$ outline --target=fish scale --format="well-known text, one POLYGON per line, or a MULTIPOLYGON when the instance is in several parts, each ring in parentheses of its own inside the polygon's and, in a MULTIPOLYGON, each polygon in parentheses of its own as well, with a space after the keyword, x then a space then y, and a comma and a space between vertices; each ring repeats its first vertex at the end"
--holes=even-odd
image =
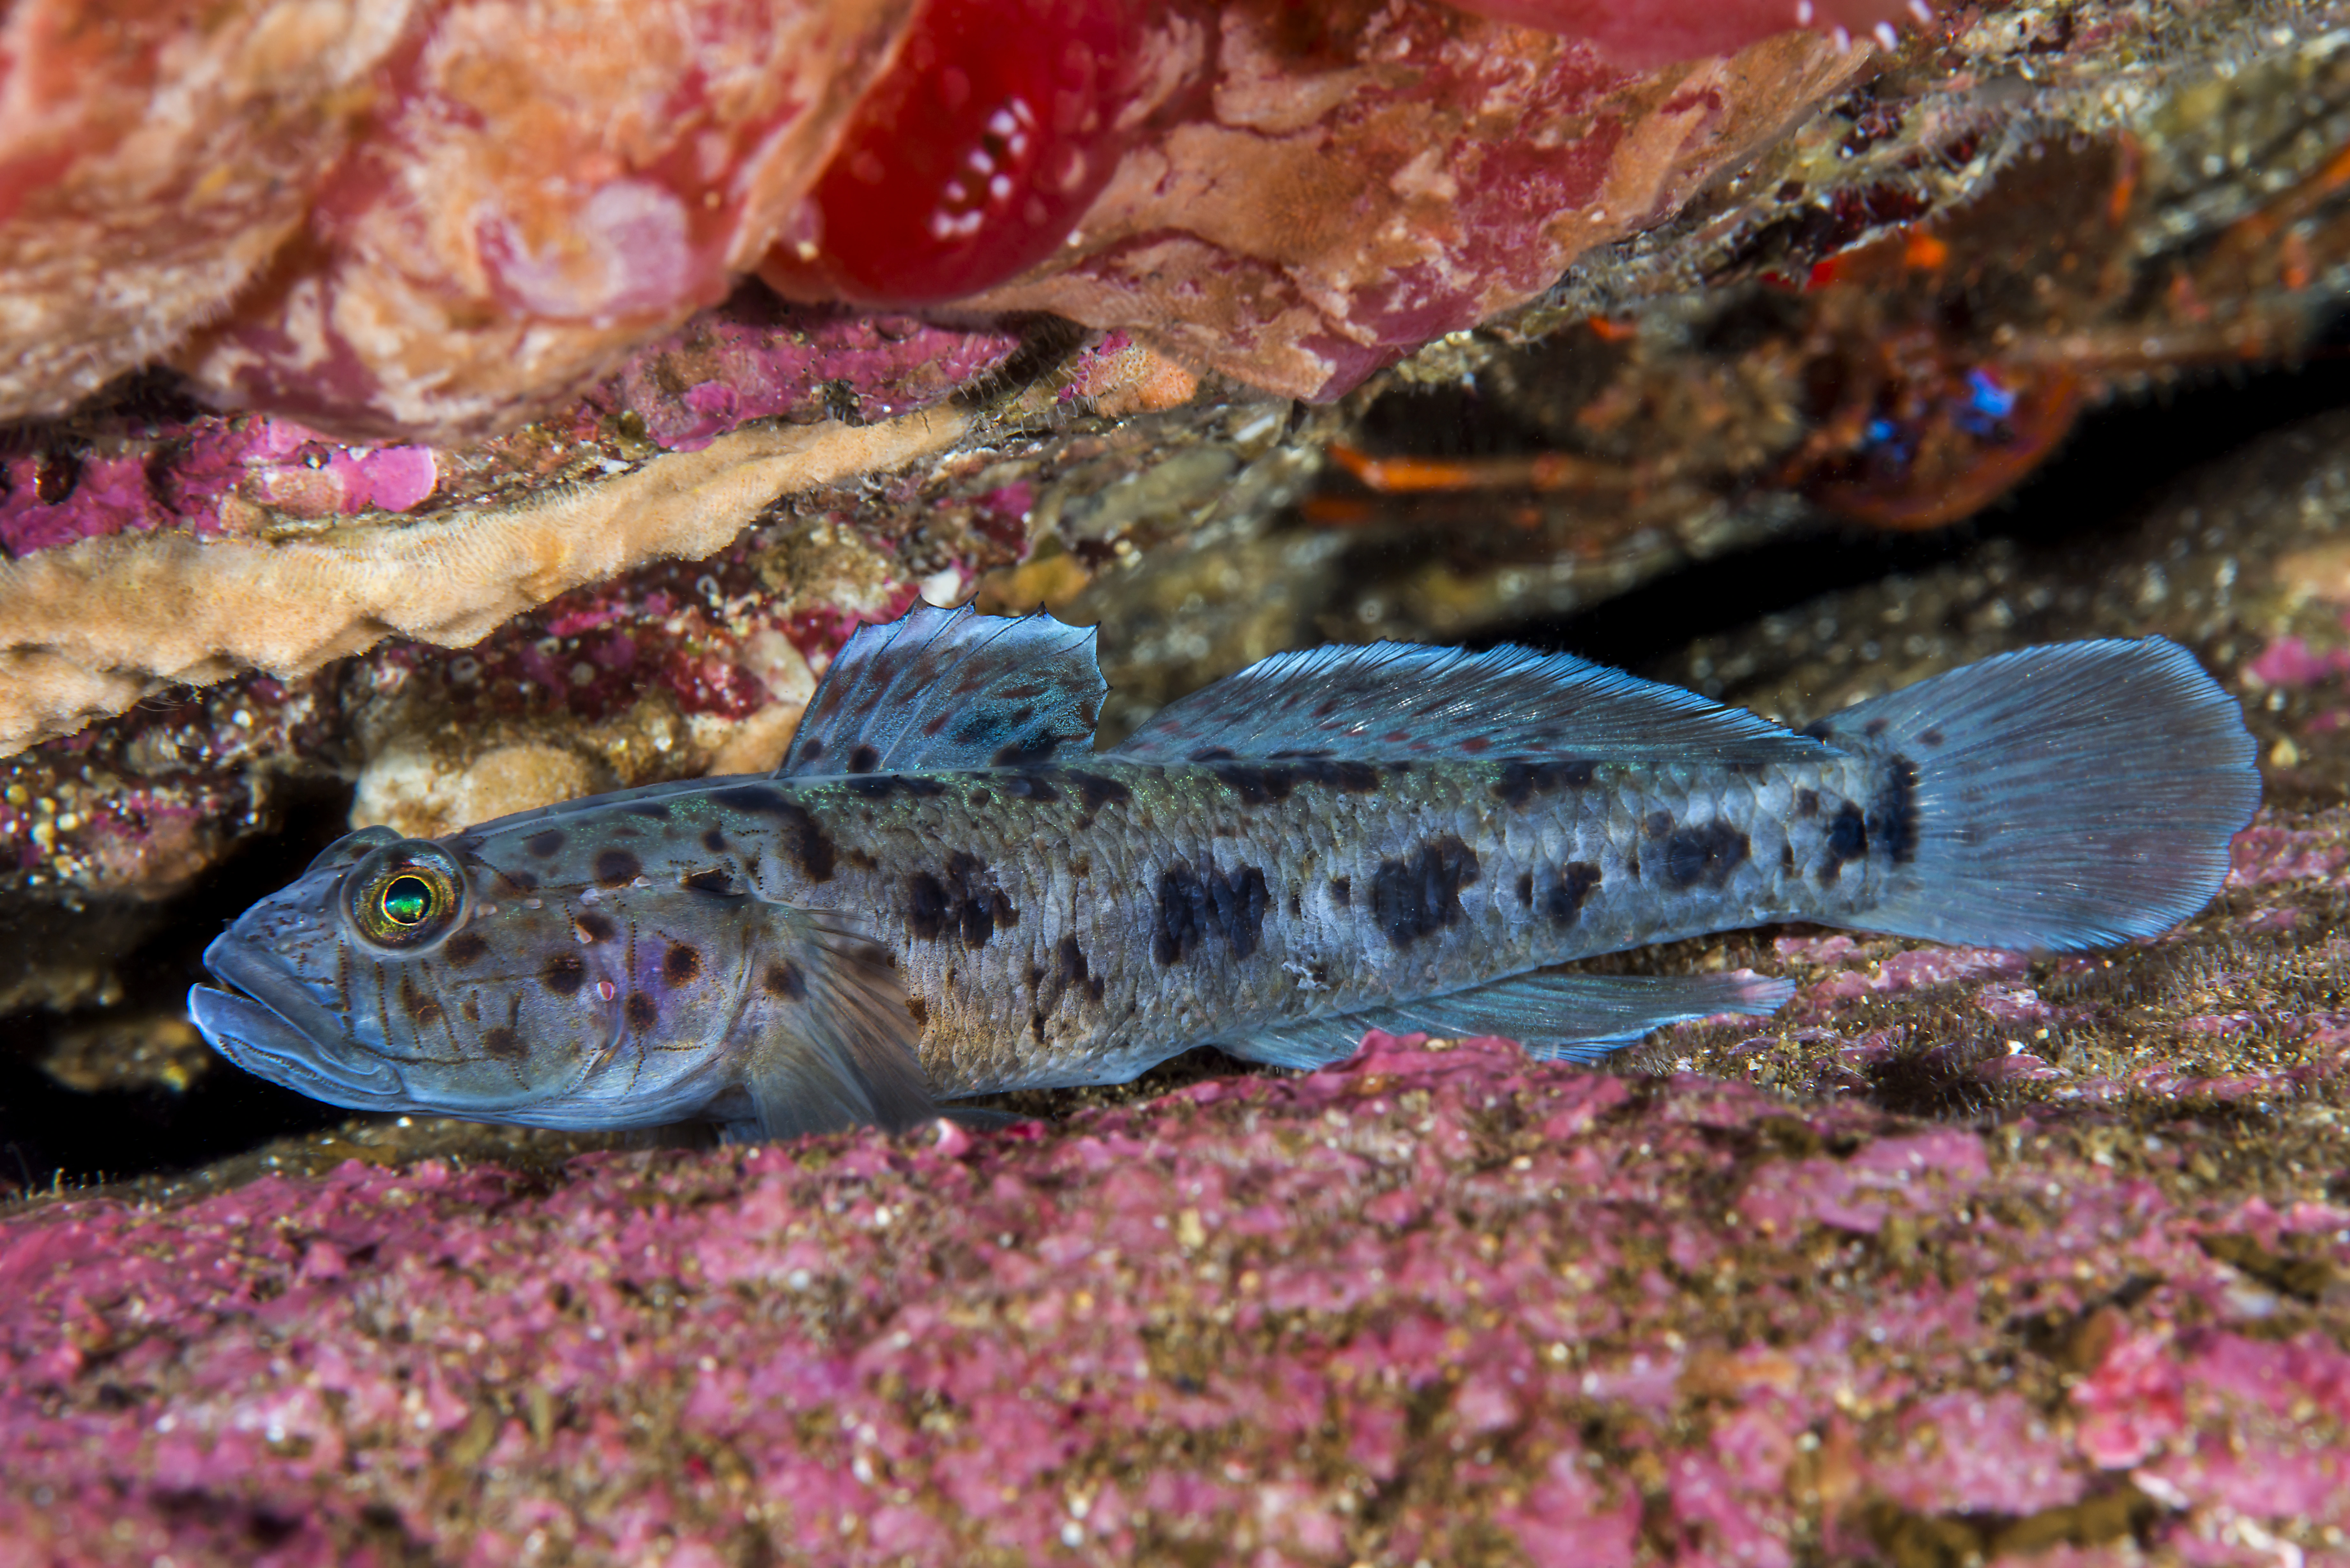
POLYGON ((1277 656, 1167 708, 1110 753, 1089 747, 1103 688, 1087 633, 1038 616, 1014 620, 921 607, 857 635, 828 674, 775 776, 678 782, 549 807, 425 842, 371 828, 343 840, 212 945, 191 1012, 232 1060, 332 1102, 563 1127, 713 1123, 733 1137, 779 1137, 862 1122, 907 1127, 957 1097, 1012 1088, 1116 1082, 1202 1042, 1269 1064, 1310 1067, 1344 1057, 1367 1029, 1511 1034, 1544 1056, 1589 1058, 1679 1019, 1774 1010, 1793 987, 1752 973, 1639 977, 1553 972, 1593 954, 1785 919, 1985 945, 2065 950, 2160 931, 2208 901, 2259 795, 2251 740, 2234 703, 2175 644, 2075 643, 2000 657, 1859 704, 1802 732, 1565 657, 1378 645, 1277 656))

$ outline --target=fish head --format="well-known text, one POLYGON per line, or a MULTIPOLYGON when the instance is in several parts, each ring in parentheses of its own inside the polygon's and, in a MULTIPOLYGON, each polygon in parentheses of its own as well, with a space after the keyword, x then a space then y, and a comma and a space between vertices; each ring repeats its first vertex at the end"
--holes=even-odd
POLYGON ((213 1048, 245 1070, 325 1102, 359 1110, 411 1112, 555 1127, 621 1127, 681 1120, 712 1097, 713 1052, 693 1044, 724 1034, 726 1008, 716 983, 698 1006, 678 1006, 673 981, 715 981, 718 977, 682 974, 678 956, 659 940, 661 900, 612 892, 499 866, 493 839, 475 832, 443 840, 409 839, 380 826, 338 840, 291 884, 242 914, 203 955, 216 986, 191 991, 191 1016, 213 1048))

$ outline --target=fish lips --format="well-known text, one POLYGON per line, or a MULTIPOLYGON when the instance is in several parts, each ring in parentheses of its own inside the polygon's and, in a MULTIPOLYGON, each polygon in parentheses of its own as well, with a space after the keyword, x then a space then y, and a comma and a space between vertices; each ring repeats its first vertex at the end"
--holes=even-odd
POLYGON ((244 1070, 327 1103, 352 1109, 382 1110, 408 1108, 407 1088, 394 1064, 358 1047, 328 1011, 292 977, 254 946, 231 933, 219 937, 203 955, 206 969, 228 990, 192 986, 187 1001, 192 1020, 212 1047, 244 1070))

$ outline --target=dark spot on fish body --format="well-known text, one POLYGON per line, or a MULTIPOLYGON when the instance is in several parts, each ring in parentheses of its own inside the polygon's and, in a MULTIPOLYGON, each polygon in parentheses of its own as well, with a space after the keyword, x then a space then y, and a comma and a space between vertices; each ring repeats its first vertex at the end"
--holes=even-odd
POLYGON ((852 774, 862 774, 873 773, 879 764, 880 755, 878 750, 869 744, 861 743, 853 748, 847 760, 846 771, 852 774))
POLYGON ((1897 755, 1887 763, 1877 793, 1870 800, 1866 813, 1866 826, 1870 838, 1880 846, 1895 865, 1906 865, 1914 857, 1918 845, 1917 766, 1909 758, 1897 755))
POLYGON ((761 981, 763 991, 768 995, 787 1001, 799 1001, 806 995, 806 980, 796 966, 786 960, 770 961, 764 968, 761 981))
POLYGON ((482 1047, 488 1055, 500 1060, 517 1060, 528 1054, 518 1032, 512 1027, 499 1026, 484 1032, 481 1037, 482 1047))
POLYGON ((658 1024, 660 1012, 658 1002, 650 995, 641 991, 632 991, 626 1001, 623 1010, 626 1022, 631 1030, 640 1033, 650 1032, 658 1024))
POLYGON ((560 996, 567 997, 577 994, 585 983, 588 972, 585 960, 576 953, 558 953, 548 961, 540 972, 541 981, 547 990, 560 996))
POLYGON ((1052 802, 1060 798, 1059 793, 1048 776, 1035 773, 1016 773, 998 780, 998 787, 1007 795, 1043 802, 1052 802))
POLYGON ((1596 776, 1596 763, 1580 758, 1557 761, 1515 758, 1503 761, 1491 794, 1505 805, 1519 808, 1534 798, 1564 790, 1587 788, 1596 776))
POLYGON ((608 889, 628 886, 642 872, 641 863, 634 853, 623 848, 608 848, 598 853, 594 860, 593 874, 599 886, 608 889))
POLYGON ((929 1020, 929 1010, 926 1001, 920 996, 909 995, 906 999, 906 1009, 910 1019, 918 1029, 926 1029, 929 1020))
POLYGON ((1211 769, 1211 776, 1239 797, 1243 805, 1261 805, 1286 800, 1295 790, 1297 775, 1292 768, 1280 765, 1259 765, 1232 763, 1216 765, 1211 769))
POLYGON ((1330 880, 1329 888, 1333 902, 1341 908, 1348 908, 1351 902, 1351 877, 1339 877, 1330 880))
POLYGON ((1119 780, 1077 770, 1072 770, 1064 774, 1065 780, 1077 791, 1081 807, 1087 819, 1107 805, 1126 803, 1131 799, 1131 790, 1119 780))
POLYGON ((776 817, 781 827, 785 848, 798 869, 813 882, 830 881, 836 867, 836 848, 816 818, 806 809, 778 788, 764 784, 745 784, 713 792, 712 802, 738 812, 776 817))
POLYGON ((982 948, 992 939, 998 926, 1016 926, 1019 915, 1005 895, 993 885, 984 863, 965 850, 951 853, 941 877, 922 871, 909 877, 907 922, 910 932, 919 940, 936 940, 958 934, 967 950, 982 948))
POLYGON ((1945 743, 1946 737, 1943 732, 1938 728, 1930 728, 1920 732, 1918 738, 1924 744, 1930 746, 1939 746, 1945 743))
POLYGON ((670 806, 655 802, 636 802, 624 806, 623 811, 629 815, 658 821, 668 821, 671 815, 670 806))
POLYGON ((885 800, 894 794, 901 793, 911 798, 937 797, 946 792, 946 785, 936 778, 916 774, 878 774, 852 778, 847 781, 847 787, 864 799, 885 800))
POLYGON ((1870 738, 1876 738, 1884 734, 1889 726, 1889 720, 1884 717, 1877 717, 1867 721, 1863 727, 1863 734, 1870 738))
POLYGON ((1030 1031, 1033 1038, 1040 1045, 1048 1044, 1045 1030, 1046 1016, 1045 1011, 1040 1007, 1032 1009, 1030 1023, 1030 1031))
POLYGON ((536 891, 540 886, 540 881, 536 875, 521 867, 496 867, 496 874, 509 888, 520 894, 528 894, 536 891))
POLYGON ((1522 907, 1532 908, 1534 878, 1532 872, 1522 872, 1517 877, 1515 886, 1516 895, 1522 907))
POLYGON ((1544 894, 1544 911, 1547 919, 1556 926, 1572 926, 1577 922, 1581 910, 1591 893, 1602 884, 1602 874, 1598 866, 1589 862, 1571 862, 1565 866, 1552 880, 1544 894))
POLYGON ((1646 836, 1652 839, 1663 839, 1672 833, 1675 824, 1675 819, 1670 812, 1659 809, 1648 815, 1643 825, 1646 836))
POLYGON ((1780 867, 1783 875, 1792 876, 1797 871, 1797 861, 1792 843, 1782 842, 1780 867))
POLYGON ((1800 818, 1809 818, 1816 815, 1820 808, 1820 796, 1814 789, 1802 788, 1794 792, 1792 800, 1792 814, 1800 818))
POLYGON ((1371 908, 1375 922, 1394 945, 1400 947, 1460 921, 1464 916, 1459 890, 1479 879, 1480 864, 1476 855, 1458 836, 1445 835, 1427 842, 1410 860, 1385 859, 1374 875, 1371 908))
POLYGON ((702 974, 702 961, 699 950, 691 945, 673 941, 667 948, 662 960, 662 977, 665 983, 672 987, 681 987, 691 983, 702 974))
POLYGON ((1824 843, 1824 858, 1816 877, 1823 888, 1839 881, 1844 864, 1863 858, 1867 855, 1869 839, 1866 825, 1862 812, 1853 803, 1844 803, 1831 820, 1824 843))
POLYGON ((567 836, 562 830, 550 828, 533 835, 524 841, 524 849, 534 857, 541 858, 550 857, 558 853, 567 841, 567 836))
POLYGON ((1746 860, 1752 848, 1748 836, 1723 822, 1714 821, 1674 834, 1666 845, 1664 871, 1667 881, 1679 889, 1701 884, 1713 889, 1723 887, 1740 865, 1746 860))
POLYGON ((705 850, 712 854, 722 854, 727 851, 727 842, 722 828, 714 826, 704 831, 701 836, 701 842, 705 850))
POLYGON ((723 869, 709 869, 690 874, 681 879, 681 886, 686 890, 710 897, 731 899, 745 897, 744 891, 737 883, 732 873, 723 869))
POLYGON ((1259 867, 1246 867, 1226 873, 1211 864, 1203 876, 1181 860, 1167 867, 1160 876, 1153 953, 1159 964, 1170 965, 1191 955, 1212 935, 1220 936, 1235 959, 1248 959, 1257 949, 1269 900, 1268 886, 1259 867))
POLYGON ((469 992, 462 1001, 460 1010, 463 1016, 468 1023, 476 1023, 481 1020, 478 997, 473 993, 469 992))
POLYGON ((443 958, 453 965, 463 966, 475 962, 487 952, 489 944, 486 939, 477 932, 467 930, 455 933, 444 942, 441 950, 443 958))
POLYGON ((811 737, 801 749, 801 761, 813 763, 826 753, 826 743, 819 738, 811 737))
POLYGON ((421 1025, 428 1025, 440 1019, 443 1011, 438 1002, 419 992, 412 973, 403 972, 400 981, 400 999, 402 1010, 411 1020, 421 1025))
POLYGON ((592 944, 611 940, 617 931, 617 926, 608 917, 594 911, 585 911, 576 916, 573 922, 576 930, 592 944))
POLYGON ((1354 760, 1313 760, 1298 763, 1294 770, 1299 781, 1337 790, 1341 793, 1360 794, 1377 793, 1382 784, 1379 767, 1370 763, 1354 760))

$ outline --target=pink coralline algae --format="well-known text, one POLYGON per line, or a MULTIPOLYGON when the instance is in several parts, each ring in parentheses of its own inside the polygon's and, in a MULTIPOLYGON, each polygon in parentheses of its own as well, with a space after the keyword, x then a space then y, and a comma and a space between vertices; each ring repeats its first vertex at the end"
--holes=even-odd
POLYGON ((1640 1081, 1534 1064, 1504 1041, 1438 1049, 1375 1033, 1349 1063, 1306 1077, 1208 1081, 1153 1101, 982 1135, 946 1124, 896 1143, 873 1134, 721 1153, 585 1156, 553 1172, 348 1163, 318 1179, 275 1177, 163 1210, 84 1199, 21 1211, 0 1224, 0 1561, 13 1564, 569 1561, 704 1566, 751 1562, 1687 1563, 1949 1562, 2046 1545, 2072 1561, 2335 1562, 2350 1521, 2349 1211, 2323 1202, 2181 1197, 2148 1166, 2116 1169, 2108 1139, 2024 1122, 1990 1134, 1841 1106, 1810 1109, 1693 1075, 1640 1081))

